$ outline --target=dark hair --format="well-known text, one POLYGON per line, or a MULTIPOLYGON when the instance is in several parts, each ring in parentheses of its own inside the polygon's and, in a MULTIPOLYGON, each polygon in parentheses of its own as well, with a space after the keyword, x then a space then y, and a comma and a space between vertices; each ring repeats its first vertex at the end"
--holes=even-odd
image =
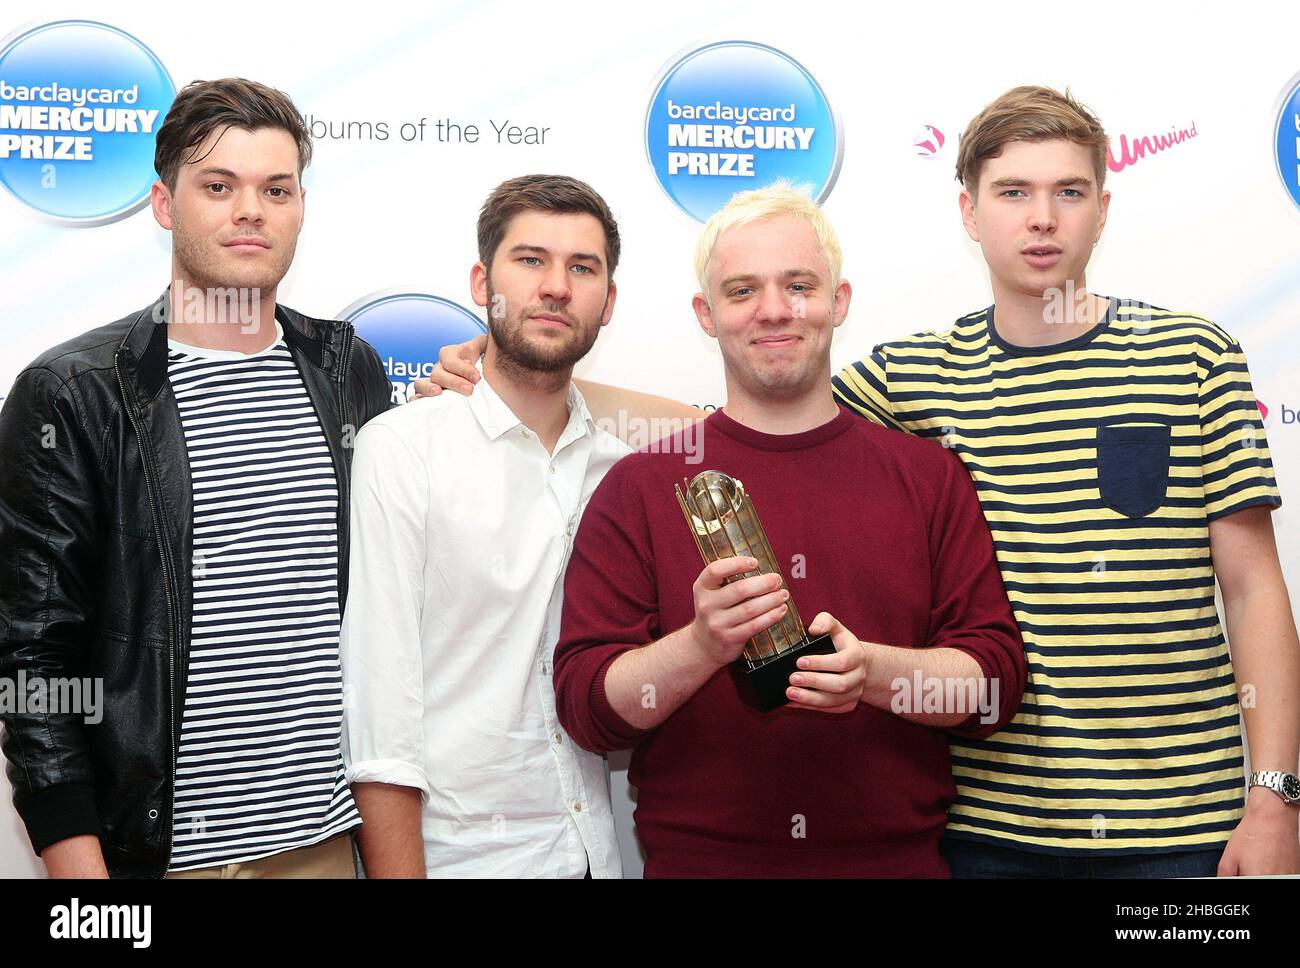
POLYGON ((488 267, 505 234, 509 221, 520 212, 531 210, 556 213, 583 213, 593 215, 600 223, 605 234, 608 274, 611 279, 619 261, 620 241, 617 223, 604 199, 586 183, 567 176, 529 175, 511 179, 497 186, 484 203, 477 224, 477 237, 480 262, 488 267))
POLYGON ((185 156, 204 142, 212 132, 231 126, 252 131, 264 128, 280 129, 289 133, 297 144, 299 159, 299 177, 310 162, 312 151, 310 134, 303 118, 289 97, 282 92, 259 83, 241 78, 226 78, 212 81, 194 81, 184 87, 175 98, 157 134, 154 163, 155 171, 171 191, 175 189, 180 166, 194 159, 185 156))

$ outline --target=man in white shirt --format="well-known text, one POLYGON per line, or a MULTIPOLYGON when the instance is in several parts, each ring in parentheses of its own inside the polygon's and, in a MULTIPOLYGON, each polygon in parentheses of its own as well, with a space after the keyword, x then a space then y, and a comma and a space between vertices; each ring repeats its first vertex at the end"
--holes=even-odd
POLYGON ((422 399, 372 420, 355 439, 350 590, 342 631, 347 777, 365 822, 358 841, 367 876, 619 877, 621 873, 604 759, 572 744, 555 717, 551 659, 559 628, 564 573, 581 512, 606 471, 629 450, 619 439, 597 428, 571 378, 573 365, 587 353, 614 312, 618 227, 605 201, 586 184, 564 176, 527 176, 504 182, 487 198, 478 221, 479 260, 470 271, 473 298, 488 311, 490 333, 477 393, 422 399))

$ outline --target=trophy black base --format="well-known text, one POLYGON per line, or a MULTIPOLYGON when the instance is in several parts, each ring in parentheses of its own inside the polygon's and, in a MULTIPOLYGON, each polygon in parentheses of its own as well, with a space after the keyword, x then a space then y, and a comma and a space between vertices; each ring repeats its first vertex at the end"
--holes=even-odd
POLYGON ((789 703, 786 691, 790 686, 789 677, 797 668, 797 659, 803 655, 832 654, 836 649, 830 635, 826 634, 806 641, 792 649, 769 659, 763 664, 751 669, 743 658, 736 666, 742 673, 741 677, 752 690, 752 697, 763 712, 769 712, 789 703))

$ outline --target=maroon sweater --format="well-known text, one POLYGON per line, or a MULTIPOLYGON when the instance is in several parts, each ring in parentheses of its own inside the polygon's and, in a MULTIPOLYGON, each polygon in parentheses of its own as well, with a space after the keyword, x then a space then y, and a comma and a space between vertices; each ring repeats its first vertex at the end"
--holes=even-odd
POLYGON ((559 720, 577 743, 595 752, 635 747, 628 778, 638 789, 635 823, 646 854, 645 876, 948 876, 938 845, 954 793, 946 734, 978 737, 990 734, 1013 718, 1026 682, 1023 646, 995 563, 992 542, 969 476, 958 459, 933 442, 885 429, 841 411, 833 420, 803 434, 772 435, 754 431, 717 411, 704 424, 701 463, 686 463, 689 455, 676 437, 617 462, 596 490, 583 516, 566 576, 562 630, 553 661, 559 720), (958 648, 974 657, 987 677, 1000 679, 997 722, 980 723, 978 712, 951 731, 927 727, 861 703, 853 713, 833 714, 785 708, 764 714, 744 700, 729 668, 721 670, 660 726, 647 732, 632 727, 611 708, 604 689, 605 672, 619 654, 683 628, 694 619, 692 585, 704 566, 672 487, 708 468, 739 478, 750 495, 804 622, 827 610, 862 640, 896 646, 958 648))

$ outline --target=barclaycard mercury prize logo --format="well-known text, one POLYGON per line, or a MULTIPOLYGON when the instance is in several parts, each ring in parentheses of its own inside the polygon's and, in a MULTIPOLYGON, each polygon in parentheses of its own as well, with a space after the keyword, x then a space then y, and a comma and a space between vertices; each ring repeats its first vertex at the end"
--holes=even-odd
POLYGON ((1300 207, 1300 72, 1287 83, 1278 106, 1274 134, 1273 152, 1277 171, 1287 194, 1296 205, 1300 207))
POLYGON ((0 185, 21 204, 40 216, 64 225, 96 226, 124 218, 146 205, 154 178, 153 161, 156 133, 175 95, 174 83, 157 57, 138 40, 113 26, 87 20, 67 20, 40 25, 11 35, 0 46, 0 185))
POLYGON ((657 84, 646 115, 645 136, 648 159, 663 190, 683 212, 703 222, 739 191, 759 188, 781 178, 811 187, 811 194, 819 203, 829 195, 838 174, 843 152, 843 136, 825 93, 812 75, 788 55, 769 46, 751 42, 727 41, 705 45, 671 61, 657 84))
POLYGON ((402 290, 368 295, 341 312, 340 317, 353 323, 359 336, 376 349, 388 374, 392 387, 392 403, 404 403, 414 395, 415 380, 430 374, 437 363, 439 352, 444 345, 462 343, 487 332, 487 326, 470 310, 448 299, 424 293, 402 290))

